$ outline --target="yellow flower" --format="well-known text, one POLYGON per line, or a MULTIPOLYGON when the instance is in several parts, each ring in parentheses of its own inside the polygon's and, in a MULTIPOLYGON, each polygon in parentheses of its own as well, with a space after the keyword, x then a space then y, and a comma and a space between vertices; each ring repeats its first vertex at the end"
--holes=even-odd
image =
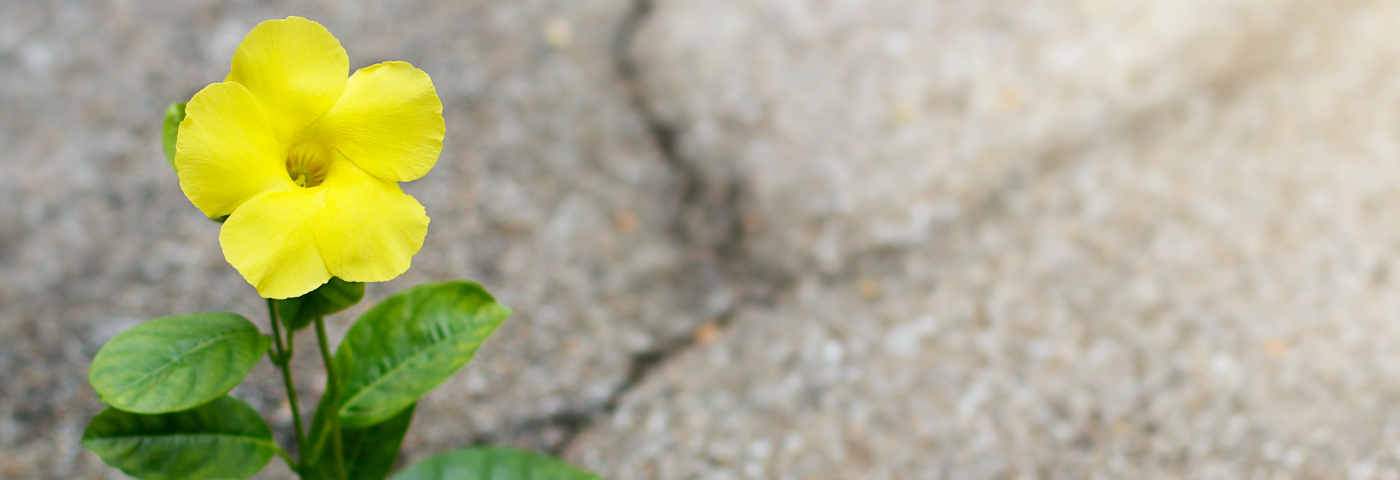
POLYGON ((335 277, 354 282, 387 281, 405 272, 422 245, 429 221, 422 206, 396 183, 419 179, 433 167, 441 151, 445 129, 441 103, 427 74, 405 62, 385 62, 358 70, 348 78, 348 56, 336 38, 320 24, 297 16, 259 23, 238 46, 226 81, 209 85, 191 98, 178 134, 175 163, 182 190, 195 206, 212 219, 228 215, 219 235, 225 257, 264 298, 299 297, 335 277))

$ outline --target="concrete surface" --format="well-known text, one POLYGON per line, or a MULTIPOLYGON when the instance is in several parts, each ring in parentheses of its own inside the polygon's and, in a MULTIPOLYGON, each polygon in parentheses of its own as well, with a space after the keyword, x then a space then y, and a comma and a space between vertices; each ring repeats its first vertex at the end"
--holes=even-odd
MULTIPOLYGON (((217 244, 218 225, 202 219, 182 195, 160 152, 158 129, 164 106, 224 77, 237 41, 259 21, 295 14, 319 20, 340 38, 356 68, 385 60, 406 60, 430 73, 444 102, 448 129, 443 155, 430 176, 404 186, 426 206, 433 221, 425 247, 408 274, 389 284, 372 286, 362 306, 420 281, 463 278, 481 281, 517 313, 479 354, 475 363, 423 402, 420 423, 406 443, 412 458, 482 440, 548 449, 568 435, 567 427, 538 420, 557 413, 594 410, 626 379, 633 355, 699 323, 714 301, 715 283, 670 235, 674 180, 613 74, 611 43, 616 24, 630 5, 624 1, 560 2, 380 2, 353 9, 342 2, 305 2, 276 8, 256 2, 69 2, 23 1, 0 5, 0 144, 5 152, 0 169, 0 372, 0 478, 120 478, 75 442, 98 404, 86 381, 87 363, 105 339, 147 318, 182 312, 232 310, 265 325, 263 303, 223 259, 217 244)), ((264 363, 236 393, 264 411, 287 440, 291 414, 274 370, 264 363)), ((299 349, 303 371, 319 371, 313 335, 302 334, 299 349)), ((299 376, 305 408, 314 406, 324 375, 299 376)), ((358 310, 334 317, 332 336, 339 337, 358 310)))
MULTIPOLYGON (((442 159, 429 177, 406 185, 434 217, 426 246, 404 278, 370 288, 370 302, 424 279, 479 279, 518 312, 463 373, 426 399, 405 446, 404 462, 447 448, 488 441, 556 451, 613 479, 1400 478, 1400 325, 1396 325, 1400 200, 1400 9, 1383 1, 1272 0, 1182 1, 607 0, 504 2, 302 2, 274 7, 257 2, 17 2, 0 3, 0 307, 0 478, 122 478, 75 442, 98 404, 85 382, 87 362, 106 339, 146 318, 188 311, 232 310, 264 323, 256 295, 221 258, 216 231, 180 194, 155 139, 162 108, 223 77, 234 46, 256 21, 296 14, 319 20, 340 38, 356 67, 390 59, 408 60, 433 75, 450 128, 442 159)), ((270 366, 234 393, 258 406, 286 439, 290 417, 270 366)), ((298 378, 309 407, 324 377, 298 378)), ((335 317, 336 336, 358 312, 335 317)), ((277 465, 262 478, 288 478, 277 465)))
POLYGON ((663 1, 634 45, 662 117, 678 126, 682 155, 713 176, 744 181, 759 225, 746 247, 796 277, 795 286, 766 304, 741 308, 729 330, 679 356, 626 395, 616 413, 571 445, 569 457, 617 479, 987 478, 1396 478, 1400 430, 1395 269, 1400 191, 1395 85, 1397 13, 1392 4, 1316 2, 1180 2, 1131 5, 1107 2, 794 2, 663 1))

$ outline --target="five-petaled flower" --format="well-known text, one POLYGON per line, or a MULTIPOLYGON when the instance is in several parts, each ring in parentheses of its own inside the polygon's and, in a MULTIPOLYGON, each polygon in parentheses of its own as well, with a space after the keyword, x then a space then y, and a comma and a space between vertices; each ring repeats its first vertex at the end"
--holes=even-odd
POLYGON ((354 282, 386 281, 403 273, 423 244, 429 220, 423 207, 397 184, 422 177, 434 166, 440 153, 445 130, 442 105, 427 74, 405 62, 386 62, 360 69, 348 78, 349 58, 337 39, 320 24, 297 16, 259 23, 238 46, 226 81, 209 85, 191 99, 178 134, 175 163, 182 191, 210 218, 228 216, 219 236, 225 257, 264 298, 287 298, 303 295, 335 277, 354 282))

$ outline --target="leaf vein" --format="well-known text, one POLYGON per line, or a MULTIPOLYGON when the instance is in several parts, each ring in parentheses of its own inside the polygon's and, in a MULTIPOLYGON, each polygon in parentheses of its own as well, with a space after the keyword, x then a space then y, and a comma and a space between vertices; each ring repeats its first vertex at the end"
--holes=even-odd
POLYGON ((126 383, 120 387, 120 392, 125 392, 135 389, 135 385, 145 383, 147 379, 169 368, 180 360, 208 347, 217 342, 236 335, 250 333, 245 329, 231 331, 206 340, 192 348, 172 358, 167 362, 159 367, 150 371, 138 378, 126 383))
MULTIPOLYGON (((354 403, 366 393, 376 388, 390 378, 396 376, 400 370, 404 369, 415 360, 421 357, 435 352, 445 346, 451 344, 453 340, 461 336, 475 333, 477 329, 472 324, 449 337, 437 342, 430 347, 422 350, 406 358, 387 372, 358 390, 352 395, 346 398, 337 409, 337 415, 347 405, 354 403)), ((482 342, 478 340, 478 346, 482 342)))

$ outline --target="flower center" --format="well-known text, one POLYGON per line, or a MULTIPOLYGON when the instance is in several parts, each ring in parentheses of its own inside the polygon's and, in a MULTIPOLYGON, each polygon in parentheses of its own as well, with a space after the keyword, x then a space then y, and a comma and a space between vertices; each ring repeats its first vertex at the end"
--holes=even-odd
POLYGON ((330 161, 329 152, 321 145, 311 142, 301 142, 292 147, 289 151, 286 161, 286 167, 289 175, 293 182, 302 187, 315 187, 324 181, 330 161))

